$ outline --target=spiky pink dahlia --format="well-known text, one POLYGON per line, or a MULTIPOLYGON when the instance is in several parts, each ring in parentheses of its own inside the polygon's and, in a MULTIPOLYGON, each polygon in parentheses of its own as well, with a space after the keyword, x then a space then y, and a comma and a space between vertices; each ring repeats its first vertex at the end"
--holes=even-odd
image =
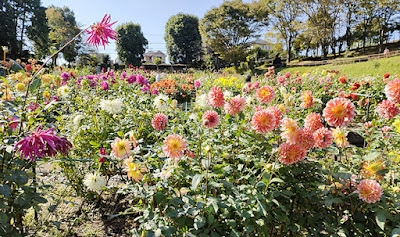
POLYGON ((225 102, 224 95, 219 87, 215 87, 211 89, 208 94, 207 99, 208 104, 214 108, 219 108, 223 107, 225 102))
POLYGON ((284 118, 281 123, 281 131, 282 131, 281 135, 282 139, 286 139, 288 143, 295 143, 295 135, 298 128, 297 121, 292 119, 286 118, 284 118))
POLYGON ((280 146, 279 158, 278 158, 280 162, 286 165, 288 165, 296 163, 301 160, 304 160, 306 155, 306 150, 298 144, 284 143, 283 142, 280 146))
POLYGON ((262 103, 267 104, 271 102, 274 98, 275 93, 272 87, 268 86, 264 86, 262 87, 256 91, 256 94, 257 98, 261 104, 262 103))
POLYGON ((278 127, 280 123, 281 119, 282 112, 281 111, 278 107, 274 106, 271 106, 265 109, 266 111, 271 113, 273 114, 275 118, 275 122, 274 129, 278 127))
POLYGON ((389 100, 394 103, 397 104, 399 104, 400 102, 400 79, 396 79, 388 83, 385 87, 385 93, 388 99, 389 100))
POLYGON ((129 156, 131 152, 131 146, 129 140, 127 139, 116 138, 112 144, 111 145, 112 149, 112 153, 114 156, 114 157, 122 159, 122 158, 129 157, 129 156))
POLYGON ((26 137, 20 141, 15 145, 15 149, 21 152, 21 154, 25 159, 29 159, 33 161, 37 158, 49 157, 54 156, 59 152, 64 154, 72 148, 72 144, 64 137, 57 137, 56 132, 52 131, 53 128, 49 129, 45 131, 40 130, 41 126, 39 126, 35 132, 32 132, 31 136, 26 137))
POLYGON ((399 109, 395 104, 388 100, 384 100, 378 105, 377 110, 377 111, 382 118, 391 119, 395 117, 395 116, 399 114, 399 109))
POLYGON ((214 128, 218 125, 219 121, 219 116, 217 112, 216 111, 212 111, 210 110, 205 112, 202 117, 203 121, 203 125, 207 128, 214 128))
POLYGON ((321 115, 318 113, 311 113, 309 114, 308 114, 304 121, 304 127, 313 133, 314 132, 320 128, 324 127, 321 121, 321 115))
POLYGON ((159 113, 153 117, 153 118, 151 122, 153 128, 160 131, 165 129, 165 128, 168 123, 168 117, 166 115, 159 113))
POLYGON ((187 144, 179 135, 170 135, 165 138, 164 143, 165 144, 162 149, 167 157, 172 158, 178 159, 182 157, 186 148, 187 144))
POLYGON ((241 111, 242 111, 245 109, 246 105, 246 100, 245 98, 238 95, 234 97, 225 103, 224 108, 226 113, 231 115, 234 116, 241 111))
POLYGON ((255 113, 252 119, 252 126, 254 130, 256 130, 257 133, 267 133, 273 130, 275 126, 276 122, 276 120, 274 114, 271 113, 264 110, 262 110, 255 113))
POLYGON ((333 136, 332 131, 327 128, 324 127, 319 129, 313 133, 315 143, 315 147, 318 147, 323 149, 331 145, 333 141, 333 136))
POLYGON ((326 104, 325 110, 324 108, 323 113, 323 115, 328 124, 331 126, 339 127, 348 125, 354 118, 356 114, 355 111, 355 107, 353 103, 349 100, 344 98, 336 98, 331 100, 326 104))
POLYGON ((103 45, 105 49, 105 44, 109 44, 109 39, 117 40, 118 38, 118 33, 112 29, 111 28, 112 25, 116 23, 117 22, 110 23, 110 15, 105 15, 102 20, 102 21, 90 27, 90 30, 86 30, 89 35, 88 40, 87 38, 87 43, 96 47, 100 46, 98 45, 103 45))
POLYGON ((360 199, 368 203, 374 203, 380 200, 381 197, 383 193, 382 189, 379 183, 375 180, 368 179, 366 180, 362 180, 358 186, 357 187, 356 193, 358 193, 360 199))

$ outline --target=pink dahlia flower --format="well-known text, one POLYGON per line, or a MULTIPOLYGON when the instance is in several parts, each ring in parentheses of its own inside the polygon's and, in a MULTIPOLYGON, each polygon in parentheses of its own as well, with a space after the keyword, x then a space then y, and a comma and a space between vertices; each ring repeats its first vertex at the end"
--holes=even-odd
POLYGON ((366 180, 362 180, 358 186, 357 187, 356 193, 358 193, 360 199, 368 203, 374 203, 380 200, 381 197, 383 193, 382 189, 379 183, 375 180, 368 179, 366 180))
POLYGON ((395 116, 399 114, 399 109, 395 104, 388 100, 384 100, 378 105, 377 110, 377 111, 382 118, 391 119, 395 117, 395 116))
POLYGON ((307 151, 313 148, 315 143, 313 133, 309 132, 311 131, 303 128, 301 128, 297 130, 295 136, 295 143, 299 145, 307 151))
POLYGON ((172 158, 178 159, 183 156, 184 152, 186 148, 187 144, 179 135, 169 135, 169 136, 165 138, 164 142, 165 144, 162 149, 167 157, 172 158))
POLYGON ((272 87, 268 86, 264 86, 262 87, 256 91, 256 94, 257 98, 261 104, 262 103, 267 104, 271 102, 274 98, 275 93, 272 87))
POLYGON ((292 119, 286 118, 284 118, 281 123, 281 131, 282 131, 281 135, 282 139, 286 139, 288 143, 295 143, 295 138, 296 132, 298 128, 297 121, 292 119))
POLYGON ((114 142, 111 145, 112 149, 112 153, 116 158, 120 158, 120 159, 124 158, 129 157, 129 156, 131 152, 131 146, 129 140, 127 139, 116 138, 114 142))
POLYGON ((257 133, 267 133, 273 130, 276 124, 276 119, 274 115, 270 112, 264 111, 266 110, 262 110, 257 112, 256 112, 252 119, 252 126, 254 130, 256 130, 257 133))
POLYGON ((59 152, 65 154, 72 148, 72 144, 64 137, 57 137, 56 132, 52 131, 53 128, 49 129, 45 131, 40 130, 40 125, 35 132, 32 132, 32 135, 23 139, 16 144, 15 149, 19 148, 18 149, 23 157, 32 161, 33 161, 37 158, 49 157, 54 156, 59 152))
POLYGON ((355 107, 353 103, 349 100, 344 98, 337 98, 330 100, 326 105, 325 109, 323 111, 323 115, 325 119, 330 126, 334 126, 339 127, 348 125, 354 118, 356 114, 355 111, 355 107))
POLYGON ((309 130, 313 133, 314 132, 320 128, 324 127, 321 121, 321 115, 318 113, 309 113, 305 119, 304 123, 304 127, 309 130))
POLYGON ((168 117, 166 115, 159 113, 153 117, 153 118, 151 122, 153 128, 160 131, 165 129, 165 128, 168 123, 168 117))
POLYGON ((109 15, 105 15, 102 20, 102 21, 90 27, 92 29, 90 30, 86 30, 89 35, 88 39, 87 40, 88 44, 97 47, 101 45, 103 45, 105 49, 105 45, 110 43, 109 39, 117 40, 118 36, 118 33, 112 29, 111 28, 112 25, 116 23, 117 22, 110 23, 110 19, 111 20, 109 15))
POLYGON ((231 100, 225 103, 224 108, 226 113, 231 115, 234 116, 241 111, 242 111, 245 109, 246 105, 246 100, 245 98, 238 95, 238 96, 233 97, 231 100))
POLYGON ((333 141, 333 136, 332 131, 327 128, 323 127, 314 132, 313 134, 315 142, 315 147, 318 147, 323 149, 331 145, 333 141))
POLYGON ((265 109, 266 111, 271 113, 273 114, 275 118, 275 122, 274 129, 278 127, 280 123, 281 119, 282 112, 281 111, 278 107, 274 106, 271 106, 265 109))
POLYGON ((286 165, 288 165, 296 163, 301 160, 304 160, 306 155, 306 150, 298 144, 283 143, 280 145, 279 160, 279 161, 286 165))
POLYGON ((199 80, 195 80, 194 82, 194 86, 195 88, 199 88, 201 85, 201 81, 199 80))
POLYGON ((396 104, 399 104, 400 102, 400 79, 396 79, 388 83, 385 87, 385 93, 388 99, 392 102, 396 104))
POLYGON ((214 87, 209 91, 207 99, 208 104, 214 108, 219 108, 223 107, 225 102, 224 95, 219 87, 214 87))
POLYGON ((218 125, 219 121, 219 116, 217 112, 213 111, 210 110, 210 111, 205 112, 202 117, 204 126, 207 128, 214 128, 218 125))

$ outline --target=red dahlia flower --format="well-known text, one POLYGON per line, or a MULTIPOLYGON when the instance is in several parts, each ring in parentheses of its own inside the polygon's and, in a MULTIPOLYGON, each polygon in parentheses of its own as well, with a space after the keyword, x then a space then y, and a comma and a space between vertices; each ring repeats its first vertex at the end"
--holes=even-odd
POLYGON ((23 139, 16 144, 15 149, 19 148, 18 151, 21 151, 21 155, 25 158, 33 161, 37 158, 41 158, 51 156, 55 156, 59 152, 64 154, 72 148, 72 144, 64 137, 57 137, 55 132, 52 131, 53 128, 49 129, 46 131, 41 131, 39 126, 35 132, 33 132, 31 136, 23 139))

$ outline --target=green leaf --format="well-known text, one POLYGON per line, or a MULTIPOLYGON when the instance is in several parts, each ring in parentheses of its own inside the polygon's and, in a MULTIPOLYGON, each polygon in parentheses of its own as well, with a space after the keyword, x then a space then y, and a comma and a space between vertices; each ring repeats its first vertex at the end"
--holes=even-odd
POLYGON ((240 235, 237 231, 233 230, 232 231, 230 234, 230 237, 240 237, 240 235))
POLYGON ((396 228, 394 229, 393 230, 391 234, 391 237, 400 237, 400 228, 396 228))
POLYGON ((192 181, 192 185, 191 189, 194 191, 196 191, 198 186, 203 178, 204 175, 198 174, 197 174, 193 177, 192 181))
POLYGON ((194 221, 194 228, 197 230, 204 226, 206 223, 206 218, 203 216, 197 215, 194 221))
POLYGON ((270 183, 277 182, 281 183, 285 182, 281 179, 276 177, 274 178, 271 180, 270 179, 270 183))
POLYGON ((217 215, 218 212, 218 200, 215 198, 210 198, 210 202, 213 207, 214 210, 217 215))
POLYGON ((369 161, 374 160, 381 155, 381 152, 380 152, 374 151, 376 152, 372 152, 368 154, 363 157, 364 160, 369 161))
POLYGON ((35 78, 34 80, 30 85, 29 90, 31 93, 35 91, 36 89, 40 87, 41 83, 41 79, 39 78, 35 78))
POLYGON ((93 145, 91 146, 95 148, 100 147, 100 144, 96 142, 92 141, 89 141, 90 145, 93 145))
POLYGON ((333 203, 342 203, 342 200, 338 198, 327 198, 325 201, 325 205, 328 207, 332 206, 333 203))
POLYGON ((6 198, 7 198, 12 195, 11 194, 12 191, 9 185, 5 184, 1 185, 0 186, 0 194, 6 198))
POLYGON ((14 171, 11 173, 12 174, 5 177, 5 180, 16 183, 19 186, 21 186, 27 183, 28 182, 28 178, 26 173, 22 171, 14 171))
POLYGON ((259 207, 261 211, 264 216, 267 216, 267 211, 265 206, 258 198, 257 200, 257 204, 259 207))
POLYGON ((384 230, 384 226, 386 221, 386 217, 385 212, 384 210, 380 210, 377 212, 376 219, 377 225, 383 230, 384 230))

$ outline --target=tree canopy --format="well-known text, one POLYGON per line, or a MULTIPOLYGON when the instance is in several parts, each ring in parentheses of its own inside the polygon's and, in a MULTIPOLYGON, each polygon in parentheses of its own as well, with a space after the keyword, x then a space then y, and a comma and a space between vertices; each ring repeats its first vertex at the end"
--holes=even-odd
POLYGON ((180 13, 176 15, 171 17, 168 21, 165 28, 165 36, 164 38, 166 42, 167 52, 170 60, 176 63, 190 64, 191 63, 200 56, 201 50, 201 38, 199 30, 199 21, 197 17, 192 15, 184 14, 180 13))
POLYGON ((118 26, 115 31, 120 35, 116 43, 118 55, 119 57, 125 64, 140 65, 145 51, 145 47, 148 43, 147 39, 146 39, 141 31, 140 25, 131 22, 118 26))
POLYGON ((234 64, 236 68, 241 61, 245 60, 251 41, 255 38, 259 36, 259 31, 265 23, 266 15, 259 17, 262 15, 252 10, 252 5, 244 3, 239 0, 232 1, 225 1, 219 8, 214 8, 207 12, 201 20, 200 27, 200 32, 206 44, 223 59, 234 64))

